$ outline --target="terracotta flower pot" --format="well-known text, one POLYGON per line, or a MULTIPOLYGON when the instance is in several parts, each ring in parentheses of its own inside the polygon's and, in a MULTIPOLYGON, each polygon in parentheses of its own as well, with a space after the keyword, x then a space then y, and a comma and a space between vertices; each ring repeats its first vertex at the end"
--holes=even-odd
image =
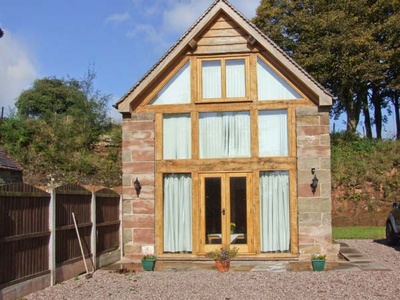
POLYGON ((221 272, 227 272, 229 269, 230 265, 230 261, 227 261, 215 260, 216 266, 218 271, 221 272))

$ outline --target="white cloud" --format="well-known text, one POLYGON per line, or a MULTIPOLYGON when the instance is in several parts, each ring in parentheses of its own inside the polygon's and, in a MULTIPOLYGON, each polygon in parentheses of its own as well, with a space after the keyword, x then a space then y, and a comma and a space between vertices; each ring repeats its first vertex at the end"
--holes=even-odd
POLYGON ((10 109, 14 108, 15 100, 23 90, 28 88, 38 76, 38 73, 28 49, 22 42, 12 35, 12 33, 3 28, 4 32, 4 36, 0 40, 0 106, 5 108, 6 114, 10 109))
POLYGON ((207 8, 210 4, 210 1, 205 1, 191 0, 189 1, 180 1, 172 4, 172 6, 163 12, 163 28, 168 31, 183 34, 201 15, 207 8))
POLYGON ((121 23, 130 19, 130 14, 127 12, 119 14, 117 13, 113 14, 107 17, 105 22, 108 23, 112 23, 116 24, 121 23))
POLYGON ((232 0, 231 2, 234 7, 239 11, 246 17, 250 20, 256 15, 256 10, 260 4, 261 0, 245 0, 247 1, 239 0, 232 0))

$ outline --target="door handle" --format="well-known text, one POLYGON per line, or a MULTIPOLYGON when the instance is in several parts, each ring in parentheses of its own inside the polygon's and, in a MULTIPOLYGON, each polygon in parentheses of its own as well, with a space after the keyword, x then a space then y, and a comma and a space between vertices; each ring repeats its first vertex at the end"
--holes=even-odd
POLYGON ((221 213, 224 215, 225 215, 225 209, 222 209, 221 213))

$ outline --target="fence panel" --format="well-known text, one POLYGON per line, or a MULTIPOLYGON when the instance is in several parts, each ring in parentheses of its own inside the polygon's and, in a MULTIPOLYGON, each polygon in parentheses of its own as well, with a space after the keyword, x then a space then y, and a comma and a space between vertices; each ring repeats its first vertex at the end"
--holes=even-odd
POLYGON ((0 285, 9 282, 31 276, 40 274, 49 270, 48 258, 49 240, 50 233, 49 228, 49 212, 50 194, 26 184, 20 183, 0 186, 0 214, 1 218, 0 235, 0 285))
POLYGON ((102 253, 114 250, 118 248, 120 243, 120 234, 119 236, 120 228, 120 198, 119 194, 115 192, 110 189, 103 189, 95 192, 96 200, 96 219, 97 241, 96 250, 98 255, 102 253))
POLYGON ((92 225, 91 218, 91 207, 92 193, 81 186, 70 184, 55 189, 56 195, 56 263, 60 264, 76 258, 81 258, 81 252, 78 239, 77 238, 72 215, 74 213, 78 227, 85 256, 91 255, 90 243, 91 245, 91 229, 92 225))

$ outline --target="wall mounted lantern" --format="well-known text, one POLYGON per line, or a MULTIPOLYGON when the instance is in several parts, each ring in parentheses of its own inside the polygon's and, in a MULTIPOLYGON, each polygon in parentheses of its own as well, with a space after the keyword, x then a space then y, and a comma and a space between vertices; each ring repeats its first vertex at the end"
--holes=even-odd
POLYGON ((313 177, 312 182, 310 185, 313 194, 314 196, 318 185, 318 181, 319 181, 317 177, 316 176, 315 168, 311 168, 311 174, 315 176, 313 177))
POLYGON ((137 177, 136 180, 134 182, 134 189, 135 187, 137 197, 139 197, 141 189, 142 188, 140 183, 137 177))

